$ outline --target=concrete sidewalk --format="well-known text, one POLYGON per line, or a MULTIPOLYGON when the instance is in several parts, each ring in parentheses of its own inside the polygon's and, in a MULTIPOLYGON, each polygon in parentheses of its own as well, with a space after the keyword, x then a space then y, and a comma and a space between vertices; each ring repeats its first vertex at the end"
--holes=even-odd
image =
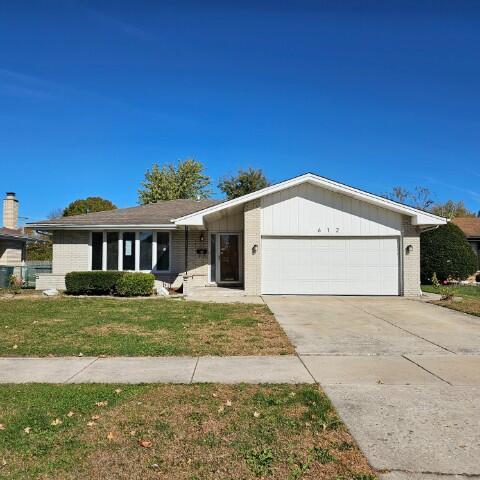
POLYGON ((0 383, 55 383, 59 384, 74 383, 182 383, 186 384, 199 382, 224 383, 314 383, 314 379, 297 356, 244 356, 242 357, 111 357, 107 358, 93 357, 21 358, 0 358, 0 383))

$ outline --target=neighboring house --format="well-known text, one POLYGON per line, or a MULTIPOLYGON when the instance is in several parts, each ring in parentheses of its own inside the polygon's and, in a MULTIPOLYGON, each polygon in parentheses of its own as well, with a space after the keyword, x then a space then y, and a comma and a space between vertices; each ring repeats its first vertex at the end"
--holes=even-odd
POLYGON ((447 223, 443 218, 313 174, 308 173, 229 201, 199 200, 177 200, 32 223, 32 227, 53 233, 53 274, 40 276, 37 288, 55 287, 64 289, 64 275, 69 271, 94 270, 121 270, 152 271, 158 279, 175 286, 183 285, 186 295, 194 288, 214 285, 243 287, 246 294, 412 295, 420 295, 420 232, 424 229, 447 223))
POLYGON ((19 203, 14 192, 7 192, 3 202, 3 227, 0 227, 0 266, 19 267, 23 265, 25 260, 26 245, 28 238, 23 232, 23 230, 18 228, 18 213, 19 203))
POLYGON ((451 220, 455 224, 463 231, 469 243, 476 254, 479 262, 479 269, 480 267, 480 218, 476 217, 458 217, 451 220))

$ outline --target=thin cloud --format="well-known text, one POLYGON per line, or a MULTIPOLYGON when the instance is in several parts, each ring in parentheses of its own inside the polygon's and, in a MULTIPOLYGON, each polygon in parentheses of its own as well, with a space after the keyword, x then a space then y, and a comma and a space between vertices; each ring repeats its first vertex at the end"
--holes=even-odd
POLYGON ((468 195, 472 199, 476 201, 478 203, 480 203, 480 193, 467 188, 462 187, 452 184, 444 182, 441 181, 431 177, 426 177, 426 181, 427 180, 431 183, 435 184, 455 190, 456 190, 463 193, 468 195))
POLYGON ((151 32, 149 32, 139 27, 134 25, 118 19, 92 8, 83 7, 88 16, 94 20, 99 22, 124 34, 129 36, 143 40, 150 40, 154 38, 151 32))
POLYGON ((34 99, 48 100, 54 98, 55 94, 51 84, 33 76, 27 75, 0 67, 0 93, 10 96, 22 97, 34 99))

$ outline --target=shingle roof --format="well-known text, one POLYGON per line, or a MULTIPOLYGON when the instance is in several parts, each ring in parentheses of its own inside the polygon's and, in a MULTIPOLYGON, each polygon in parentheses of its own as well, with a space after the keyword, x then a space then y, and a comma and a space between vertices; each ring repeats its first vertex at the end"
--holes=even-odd
POLYGON ((480 218, 472 217, 459 217, 452 219, 452 222, 458 226, 465 234, 467 238, 476 237, 480 237, 480 218))
POLYGON ((11 229, 4 227, 0 227, 0 238, 7 239, 12 239, 25 241, 28 240, 28 236, 24 234, 23 230, 19 229, 11 229))
POLYGON ((221 203, 221 201, 212 199, 202 200, 178 199, 179 200, 162 201, 150 204, 99 212, 91 213, 29 223, 30 227, 38 225, 45 226, 66 225, 70 226, 121 225, 163 225, 172 224, 173 219, 201 210, 216 204, 221 203))

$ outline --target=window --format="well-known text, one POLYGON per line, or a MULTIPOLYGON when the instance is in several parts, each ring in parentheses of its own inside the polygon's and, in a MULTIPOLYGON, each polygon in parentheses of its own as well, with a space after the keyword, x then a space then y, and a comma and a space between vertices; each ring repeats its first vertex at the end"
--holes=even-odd
POLYGON ((167 232, 157 232, 157 260, 156 271, 170 271, 170 234, 167 232))
POLYGON ((148 270, 148 271, 152 270, 152 254, 153 232, 140 232, 139 237, 140 235, 140 270, 148 270))
POLYGON ((92 264, 91 266, 92 270, 102 270, 103 264, 103 232, 92 232, 92 240, 91 244, 92 248, 92 259, 91 257, 92 264))
POLYGON ((118 236, 119 238, 118 232, 107 232, 107 270, 118 270, 118 236))
POLYGON ((135 270, 135 232, 124 232, 123 237, 123 270, 135 270))

